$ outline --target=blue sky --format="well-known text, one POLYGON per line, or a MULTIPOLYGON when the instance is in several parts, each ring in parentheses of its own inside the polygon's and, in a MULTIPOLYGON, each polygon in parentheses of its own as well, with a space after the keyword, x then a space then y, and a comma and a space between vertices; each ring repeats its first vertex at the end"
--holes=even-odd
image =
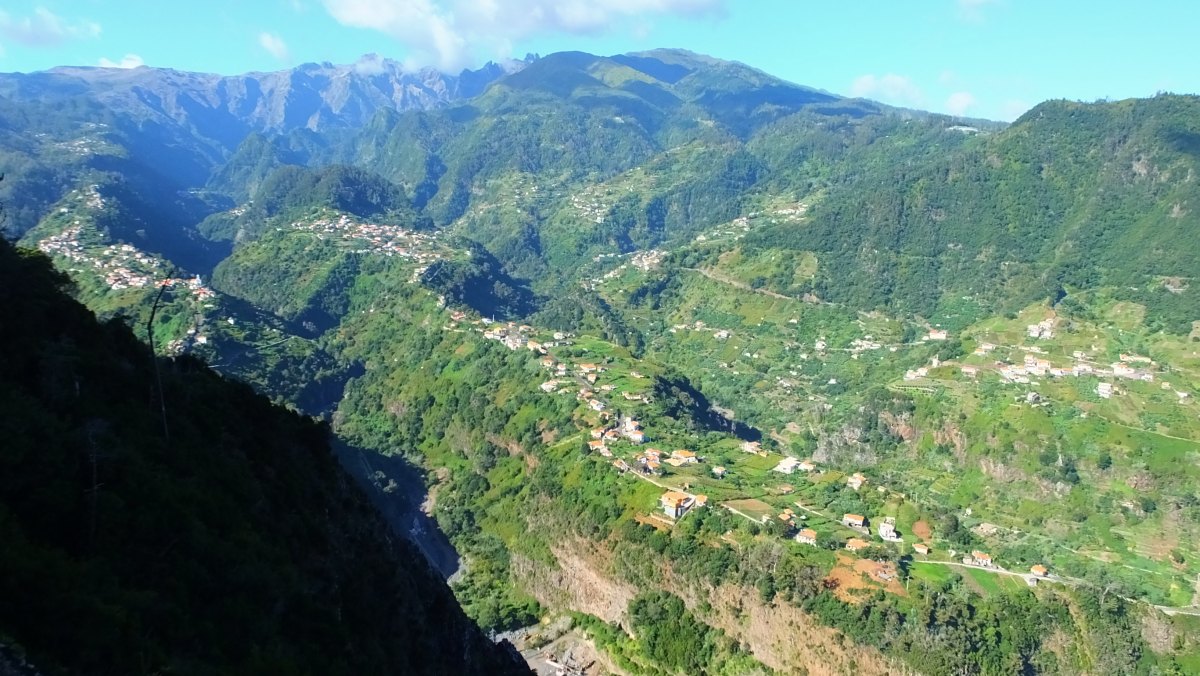
POLYGON ((6 0, 0 12, 0 71, 34 71, 60 65, 155 66, 230 74, 256 70, 274 70, 309 61, 351 62, 370 52, 418 66, 429 65, 452 71, 498 58, 571 49, 607 54, 661 47, 679 47, 743 62, 789 80, 841 94, 863 96, 893 104, 964 115, 1010 120, 1048 97, 1087 100, 1152 95, 1158 91, 1200 93, 1195 27, 1200 25, 1200 3, 1183 0, 981 0, 846 0, 838 3, 803 0, 205 0, 6 0))

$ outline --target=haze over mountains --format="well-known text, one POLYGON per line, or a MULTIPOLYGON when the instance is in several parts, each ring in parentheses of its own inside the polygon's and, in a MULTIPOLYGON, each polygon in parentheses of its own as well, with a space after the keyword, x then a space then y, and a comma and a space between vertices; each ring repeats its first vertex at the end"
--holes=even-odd
POLYGON ((451 76, 429 68, 407 71, 400 63, 371 54, 350 65, 308 63, 283 71, 226 76, 147 67, 129 68, 62 67, 31 74, 12 73, 0 75, 0 94, 19 102, 50 102, 85 96, 135 120, 177 124, 192 129, 197 135, 222 142, 231 150, 249 131, 284 132, 303 128, 316 131, 362 126, 380 109, 408 110, 434 108, 477 95, 496 78, 520 70, 526 62, 492 63, 451 76))
MULTIPOLYGON (((228 77, 155 69, 68 69, 0 76, 0 187, 9 236, 51 258, 89 309, 144 331, 164 279, 154 338, 164 366, 203 362, 278 402, 328 421, 343 462, 397 531, 431 552, 443 543, 416 506, 430 513, 464 561, 453 587, 467 614, 489 632, 545 623, 530 640, 578 646, 608 668, 630 672, 789 673, 827 663, 830 672, 1027 673, 1187 673, 1200 662, 1195 582, 1200 574, 1200 413, 1200 287, 1194 282, 1200 239, 1200 98, 1183 95, 1091 104, 1048 100, 1010 125, 900 109, 786 82, 748 66, 675 49, 603 57, 570 51, 448 76, 376 58, 228 77), (664 517, 664 490, 708 506, 664 517), (874 537, 877 524, 891 524, 901 537, 874 537)), ((62 339, 44 337, 48 401, 65 394, 62 339)), ((313 560, 347 576, 344 560, 319 550, 313 560)), ((0 627, 20 641, 49 646, 46 635, 0 627)), ((456 554, 433 556, 450 573, 456 554)))

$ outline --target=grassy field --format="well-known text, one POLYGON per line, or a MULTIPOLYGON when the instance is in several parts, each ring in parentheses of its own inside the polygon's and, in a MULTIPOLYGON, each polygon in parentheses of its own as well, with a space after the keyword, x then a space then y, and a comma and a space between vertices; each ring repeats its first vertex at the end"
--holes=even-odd
POLYGON ((757 520, 762 520, 763 517, 772 518, 780 511, 769 504, 757 499, 743 499, 723 502, 723 506, 729 507, 757 520))

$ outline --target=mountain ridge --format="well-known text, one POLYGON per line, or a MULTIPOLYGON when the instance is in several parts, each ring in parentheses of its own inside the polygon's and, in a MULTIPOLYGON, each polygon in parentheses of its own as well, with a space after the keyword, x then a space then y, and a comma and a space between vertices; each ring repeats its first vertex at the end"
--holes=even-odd
POLYGON ((20 102, 61 99, 74 96, 91 96, 116 111, 138 119, 167 121, 191 127, 230 151, 248 132, 284 132, 299 128, 318 130, 356 127, 366 123, 380 108, 389 107, 397 110, 434 108, 475 95, 497 78, 520 69, 525 62, 488 63, 476 70, 464 70, 452 76, 432 69, 408 70, 394 61, 369 55, 353 64, 342 65, 307 63, 285 70, 223 75, 144 66, 132 69, 89 67, 60 67, 31 74, 0 74, 0 93, 20 102))

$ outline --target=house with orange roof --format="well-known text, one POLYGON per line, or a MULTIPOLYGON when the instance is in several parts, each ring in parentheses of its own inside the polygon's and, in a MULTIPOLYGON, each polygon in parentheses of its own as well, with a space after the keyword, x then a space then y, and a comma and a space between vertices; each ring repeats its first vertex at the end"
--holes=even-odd
POLYGON ((847 479, 847 485, 852 489, 856 491, 860 489, 868 480, 863 474, 856 472, 847 479))
POLYGON ((859 538, 850 538, 844 548, 850 551, 855 552, 863 550, 869 547, 870 543, 859 538))
POLYGON ((930 547, 923 543, 917 543, 913 545, 913 551, 918 554, 924 555, 928 555, 930 552, 930 547))
POLYGON ((672 452, 672 458, 678 459, 687 464, 693 464, 699 462, 696 454, 688 450, 680 449, 672 452))
POLYGON ((797 542, 814 546, 816 545, 816 541, 817 535, 816 531, 810 528, 799 530, 795 538, 797 542))
POLYGON ((695 505, 695 499, 687 494, 674 491, 669 491, 660 497, 660 503, 666 515, 672 518, 681 518, 689 509, 695 505))
POLYGON ((1044 578, 1048 576, 1049 572, 1046 566, 1040 564, 1036 564, 1030 568, 1030 572, 1035 576, 1044 578))
POLYGON ((606 448, 606 446, 603 440, 590 440, 588 443, 589 450, 594 451, 599 451, 606 448))
POLYGON ((973 564, 978 566, 987 567, 993 567, 994 563, 991 555, 975 549, 969 556, 963 558, 963 563, 969 565, 973 564))

